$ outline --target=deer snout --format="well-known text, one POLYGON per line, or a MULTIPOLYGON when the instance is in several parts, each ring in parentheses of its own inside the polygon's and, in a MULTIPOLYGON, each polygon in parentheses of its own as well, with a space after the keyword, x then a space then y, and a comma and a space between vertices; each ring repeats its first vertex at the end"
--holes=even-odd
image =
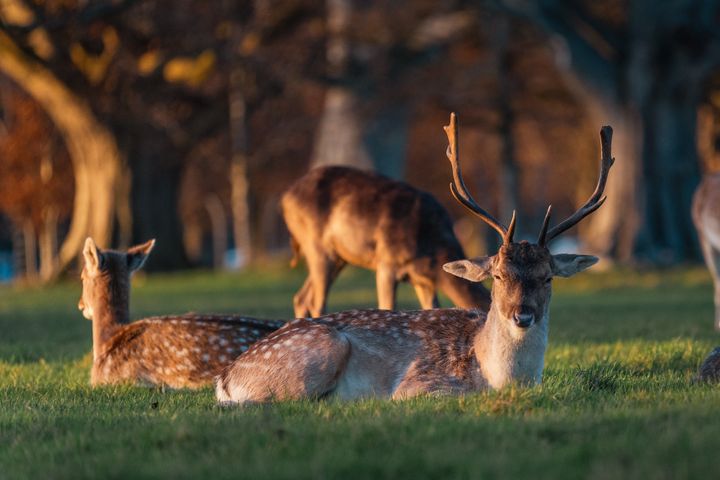
POLYGON ((520 312, 514 314, 513 319, 517 327, 524 329, 529 328, 535 321, 535 314, 523 308, 520 312))
POLYGON ((89 320, 92 320, 93 313, 92 308, 86 305, 81 297, 79 301, 78 302, 78 308, 82 313, 85 318, 89 320))

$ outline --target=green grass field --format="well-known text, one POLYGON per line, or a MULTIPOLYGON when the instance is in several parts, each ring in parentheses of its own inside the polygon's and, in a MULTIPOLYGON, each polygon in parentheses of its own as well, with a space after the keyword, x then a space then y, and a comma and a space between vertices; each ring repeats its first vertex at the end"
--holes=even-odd
MULTIPOLYGON (((91 341, 90 323, 76 310, 80 280, 41 290, 0 289, 0 479, 29 478, 279 478, 611 478, 715 478, 718 474, 717 453, 720 449, 720 386, 696 385, 692 380, 699 363, 720 338, 712 329, 712 292, 709 276, 701 268, 647 273, 620 272, 583 274, 571 280, 556 280, 544 384, 530 389, 515 388, 457 398, 421 398, 405 401, 319 402, 297 402, 238 409, 217 409, 211 389, 194 392, 123 387, 90 389, 88 385, 91 341)), ((275 271, 237 275, 200 273, 135 278, 132 300, 132 317, 189 311, 234 312, 277 318, 290 317, 292 294, 302 281, 302 272, 275 271)), ((330 299, 331 310, 374 306, 374 284, 370 274, 350 270, 335 286, 330 299)), ((409 287, 401 288, 401 307, 417 308, 409 287)))

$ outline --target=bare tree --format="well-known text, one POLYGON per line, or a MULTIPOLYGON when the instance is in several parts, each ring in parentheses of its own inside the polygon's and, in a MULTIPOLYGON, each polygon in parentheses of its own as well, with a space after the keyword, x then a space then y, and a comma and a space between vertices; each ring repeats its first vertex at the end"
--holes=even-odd
POLYGON ((15 82, 41 105, 63 136, 72 160, 75 173, 75 199, 70 230, 61 247, 57 264, 52 273, 45 273, 49 277, 60 271, 76 258, 85 238, 90 235, 105 243, 109 242, 116 210, 116 192, 121 169, 121 157, 114 137, 97 118, 85 102, 70 90, 52 73, 26 54, 6 35, 0 32, 0 70, 15 82))

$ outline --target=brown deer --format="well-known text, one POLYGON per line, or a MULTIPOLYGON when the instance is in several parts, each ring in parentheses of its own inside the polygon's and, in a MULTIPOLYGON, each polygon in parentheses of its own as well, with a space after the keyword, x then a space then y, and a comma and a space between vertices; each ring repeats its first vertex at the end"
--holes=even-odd
POLYGON ((453 232, 451 217, 434 197, 407 184, 376 174, 346 167, 330 166, 312 170, 293 184, 282 197, 282 210, 291 238, 294 254, 292 265, 296 264, 301 254, 307 259, 308 277, 294 298, 295 317, 319 316, 325 313, 329 287, 347 263, 376 271, 376 283, 379 309, 394 310, 396 302, 397 282, 406 280, 412 283, 422 309, 439 307, 436 291, 438 287, 458 306, 463 308, 478 307, 486 310, 489 304, 489 292, 480 284, 474 284, 448 274, 441 269, 444 263, 464 258, 464 252, 453 232))
POLYGON ((714 324, 716 330, 720 330, 720 174, 713 174, 703 178, 694 195, 692 205, 692 217, 698 236, 705 262, 713 278, 714 286, 714 294, 715 316, 714 324))
POLYGON ((504 241, 496 255, 452 262, 443 265, 446 271, 474 282, 493 277, 491 306, 487 314, 477 310, 445 309, 409 312, 355 311, 333 314, 314 319, 297 319, 256 343, 219 376, 216 385, 216 398, 223 404, 262 402, 287 399, 334 397, 349 399, 368 397, 406 398, 421 394, 452 394, 500 388, 511 383, 535 384, 541 381, 548 333, 552 277, 569 277, 597 263, 595 256, 564 254, 552 255, 547 246, 550 241, 579 222, 602 205, 604 188, 611 165, 611 127, 603 127, 600 132, 602 147, 600 176, 595 192, 579 210, 555 227, 549 229, 550 207, 547 212, 537 243, 514 242, 515 215, 506 228, 473 200, 463 182, 457 148, 457 126, 454 113, 446 130, 449 141, 448 153, 454 177, 451 190, 456 199, 499 233, 504 241))
POLYGON ((148 318, 129 323, 129 298, 131 273, 141 268, 154 245, 154 240, 131 248, 126 252, 102 250, 88 237, 83 250, 84 266, 81 275, 83 288, 78 307, 86 318, 92 321, 93 347, 92 385, 126 383, 177 388, 194 388, 208 385, 219 372, 254 342, 282 326, 284 322, 264 320, 232 315, 203 315, 191 314, 148 318))

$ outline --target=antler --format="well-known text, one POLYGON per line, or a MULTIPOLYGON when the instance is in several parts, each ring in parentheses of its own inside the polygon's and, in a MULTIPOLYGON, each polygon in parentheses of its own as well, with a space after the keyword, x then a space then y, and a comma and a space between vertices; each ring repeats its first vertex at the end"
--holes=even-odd
POLYGON ((607 197, 603 196, 604 191, 610 169, 615 161, 611 154, 612 137, 613 131, 611 126, 603 126, 600 131, 601 145, 601 159, 600 172, 598 182, 594 192, 584 205, 568 218, 548 231, 551 208, 548 209, 538 240, 538 244, 543 246, 565 231, 571 228, 581 221, 581 220, 595 211, 603 204, 607 197))
POLYGON ((456 200, 498 232, 502 237, 504 243, 511 243, 515 227, 515 211, 513 214, 510 226, 507 228, 481 207, 477 203, 468 192, 463 180, 459 161, 458 144, 458 133, 457 118, 455 113, 451 113, 450 120, 450 125, 443 127, 447 135, 449 144, 447 148, 446 154, 451 164, 453 176, 453 182, 450 183, 450 191, 456 200))

